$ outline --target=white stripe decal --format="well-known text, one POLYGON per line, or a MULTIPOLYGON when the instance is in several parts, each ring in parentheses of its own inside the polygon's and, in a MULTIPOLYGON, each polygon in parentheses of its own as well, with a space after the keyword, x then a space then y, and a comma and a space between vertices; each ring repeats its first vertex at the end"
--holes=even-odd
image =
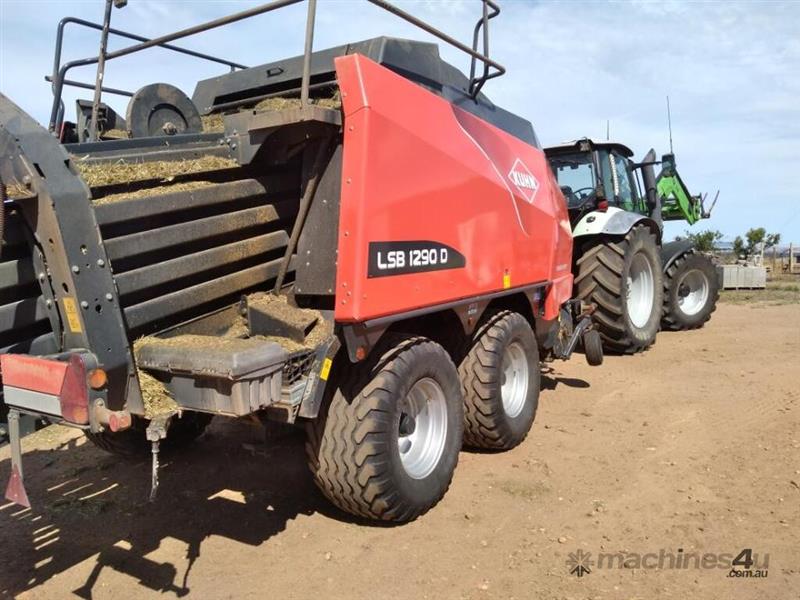
POLYGON ((523 224, 519 210, 512 191, 496 165, 484 149, 471 135, 463 126, 458 119, 454 112, 454 118, 459 127, 462 131, 473 143, 490 164, 505 188, 508 192, 513 206, 515 210, 520 227, 526 235, 529 235, 523 224))

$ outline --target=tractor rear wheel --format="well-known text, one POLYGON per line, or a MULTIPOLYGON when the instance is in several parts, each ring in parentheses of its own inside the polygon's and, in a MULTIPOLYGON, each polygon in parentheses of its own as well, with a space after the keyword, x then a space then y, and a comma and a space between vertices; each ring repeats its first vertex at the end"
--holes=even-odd
POLYGON ((702 327, 708 321, 715 310, 719 295, 719 286, 715 266, 708 257, 691 250, 677 258, 667 269, 664 276, 664 310, 662 325, 665 329, 684 330, 702 327))
POLYGON ((462 442, 463 401, 456 367, 442 346, 426 338, 397 336, 387 334, 364 362, 353 365, 345 357, 336 362, 328 384, 329 400, 324 403, 320 415, 308 425, 307 457, 316 485, 334 505, 351 514, 377 520, 401 522, 410 521, 427 511, 443 497, 452 479, 462 442))
POLYGON ((465 406, 464 444, 468 446, 487 449, 508 450, 520 444, 529 432, 536 414, 540 389, 540 374, 538 350, 535 336, 528 322, 520 313, 501 311, 489 315, 477 329, 471 340, 469 350, 459 367, 465 406))
POLYGON ((663 277, 656 236, 645 226, 636 226, 624 237, 609 237, 593 240, 584 246, 582 254, 578 259, 576 280, 577 296, 585 302, 594 306, 593 320, 602 339, 604 349, 620 353, 634 353, 642 351, 654 343, 660 325, 663 299, 663 277))

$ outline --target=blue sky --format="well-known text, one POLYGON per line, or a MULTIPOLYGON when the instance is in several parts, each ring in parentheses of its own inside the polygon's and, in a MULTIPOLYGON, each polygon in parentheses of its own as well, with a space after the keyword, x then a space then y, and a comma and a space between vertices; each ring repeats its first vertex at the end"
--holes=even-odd
MULTIPOLYGON (((612 138, 629 144, 640 158, 652 146, 660 154, 669 150, 664 97, 671 98, 675 150, 680 171, 693 193, 722 191, 713 217, 693 229, 717 228, 730 238, 758 225, 782 234, 783 241, 800 243, 800 183, 790 178, 800 156, 800 44, 800 2, 534 2, 504 0, 502 14, 491 23, 491 55, 508 68, 508 75, 492 81, 484 89, 494 102, 531 120, 544 145, 586 135, 604 139, 608 119, 612 138)), ((55 28, 60 17, 70 15, 101 21, 104 0, 0 0, 0 90, 42 122, 48 119, 52 94, 42 77, 51 70, 55 28)), ((253 65, 302 52, 304 3, 182 41, 182 45, 253 65)), ((427 39, 425 34, 362 0, 320 0, 315 47, 320 48, 380 35, 427 39)), ((155 36, 253 6, 256 2, 129 0, 128 7, 114 12, 112 24, 148 36, 155 36)), ((159 80, 176 84, 191 95, 196 80, 222 72, 219 67, 156 49, 108 63, 105 85, 131 90, 159 80)), ((451 0, 398 1, 394 2, 462 40, 469 40, 477 9, 476 3, 451 0)), ((66 36, 65 60, 97 54, 98 33, 76 29, 66 36)), ((466 58, 444 46, 441 53, 462 70, 468 67, 466 58)), ((93 82, 92 67, 73 72, 72 78, 93 82)), ((109 103, 124 115, 126 99, 106 96, 109 103)), ((71 90, 66 100, 70 116, 74 98, 92 94, 71 90)), ((667 235, 682 233, 685 225, 670 224, 667 235)), ((115 39, 112 49, 125 44, 115 39)))

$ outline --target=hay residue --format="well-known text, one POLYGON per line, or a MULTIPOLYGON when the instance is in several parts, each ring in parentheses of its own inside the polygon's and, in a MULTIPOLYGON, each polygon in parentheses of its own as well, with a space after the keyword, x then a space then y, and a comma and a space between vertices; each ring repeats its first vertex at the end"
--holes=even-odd
POLYGON ((304 344, 301 344, 287 337, 279 336, 256 335, 249 338, 255 340, 277 343, 289 354, 293 354, 298 352, 310 350, 311 348, 304 344))
POLYGON ((237 314, 234 320, 223 334, 223 337, 243 339, 249 336, 249 332, 247 320, 243 315, 237 314))
MULTIPOLYGON (((253 107, 257 111, 272 111, 296 108, 301 108, 302 104, 300 98, 270 97, 259 102, 253 107)), ((341 108, 341 98, 338 90, 333 97, 327 98, 311 98, 310 103, 321 107, 337 109, 341 108)))
POLYGON ((102 131, 101 138, 106 139, 128 139, 130 136, 128 131, 120 129, 111 129, 103 132, 102 131))
POLYGON ((29 196, 33 193, 25 186, 17 183, 14 183, 6 185, 6 193, 9 198, 19 198, 29 196))
MULTIPOLYGON (((143 338, 137 342, 146 343, 149 347, 176 348, 184 349, 188 348, 199 349, 205 349, 219 351, 238 351, 259 345, 256 343, 251 343, 247 340, 214 336, 190 334, 177 335, 179 336, 161 338, 159 337, 149 337, 143 338)), ((256 338, 250 338, 251 341, 256 338)))
POLYGON ((109 204, 120 201, 140 198, 155 197, 180 192, 191 191, 215 185, 213 182, 205 181, 190 181, 149 188, 145 188, 135 191, 112 194, 93 200, 95 205, 100 205, 109 204))
POLYGON ((148 180, 159 180, 170 181, 179 176, 238 167, 238 162, 233 159, 211 156, 206 156, 201 158, 176 161, 131 162, 120 161, 112 163, 83 162, 79 160, 73 162, 84 180, 90 187, 94 187, 148 180))
POLYGON ((264 292, 257 292, 246 297, 248 305, 261 309, 274 315, 281 320, 288 323, 293 323, 300 327, 311 319, 317 321, 305 338, 302 344, 292 339, 281 336, 271 336, 261 335, 252 337, 278 342, 287 352, 292 353, 304 350, 314 350, 332 334, 332 324, 324 318, 318 310, 295 307, 288 302, 288 298, 283 295, 276 295, 264 292))
POLYGON ((330 338, 333 332, 333 323, 325 319, 320 314, 320 318, 315 327, 307 335, 304 343, 307 347, 315 349, 329 338, 330 338))
POLYGON ((306 322, 310 316, 316 319, 316 323, 302 343, 284 336, 270 335, 251 335, 246 316, 237 315, 223 336, 227 338, 242 339, 246 338, 277 343, 289 354, 311 350, 315 350, 318 346, 329 338, 332 333, 332 323, 328 322, 317 310, 296 308, 288 304, 288 298, 283 295, 278 296, 263 291, 246 296, 248 304, 257 307, 269 307, 271 313, 281 315, 283 319, 291 322, 296 316, 299 323, 306 322), (286 307, 285 312, 281 307, 286 307))
POLYGON ((222 114, 211 114, 201 117, 203 131, 207 133, 219 133, 224 132, 224 122, 222 114))
POLYGON ((145 371, 137 369, 144 407, 144 416, 151 420, 160 415, 178 411, 179 407, 163 383, 145 371))
MULTIPOLYGON (((145 371, 137 367, 137 373, 142 394, 144 409, 144 416, 148 419, 152 419, 160 415, 178 411, 179 407, 170 394, 164 383, 145 371)), ((134 356, 136 357, 139 349, 143 344, 152 342, 159 338, 149 337, 142 337, 134 343, 134 356)))

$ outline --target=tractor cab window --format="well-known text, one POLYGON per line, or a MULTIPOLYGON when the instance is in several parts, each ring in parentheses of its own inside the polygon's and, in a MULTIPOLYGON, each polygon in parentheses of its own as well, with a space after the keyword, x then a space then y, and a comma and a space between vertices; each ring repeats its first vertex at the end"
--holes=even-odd
POLYGON ((615 152, 609 153, 610 168, 613 190, 613 196, 616 200, 617 205, 624 210, 632 212, 635 208, 635 196, 633 190, 631 175, 628 169, 628 160, 615 152))
POLYGON ((569 208, 577 208, 589 200, 594 198, 596 193, 596 177, 591 155, 587 153, 577 153, 569 155, 558 156, 550 159, 551 165, 557 179, 562 192, 566 199, 569 208))

